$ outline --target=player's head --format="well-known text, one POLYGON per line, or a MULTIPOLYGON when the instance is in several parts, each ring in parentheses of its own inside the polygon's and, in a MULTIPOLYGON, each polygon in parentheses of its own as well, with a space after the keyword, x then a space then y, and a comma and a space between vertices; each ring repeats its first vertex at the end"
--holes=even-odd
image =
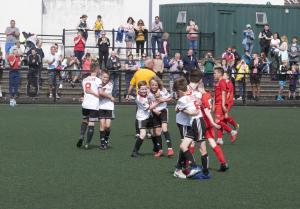
POLYGON ((92 62, 90 66, 90 70, 91 74, 96 74, 97 75, 100 68, 98 62, 92 62))
POLYGON ((179 97, 180 97, 184 95, 185 93, 186 91, 187 93, 187 80, 183 77, 181 77, 177 79, 174 81, 173 88, 173 92, 174 90, 179 97))
POLYGON ((219 80, 222 79, 222 78, 224 74, 224 69, 221 67, 215 67, 214 70, 214 78, 215 80, 219 80))
POLYGON ((103 69, 101 72, 101 79, 104 84, 108 83, 109 81, 109 71, 107 69, 103 69))
POLYGON ((229 80, 230 77, 228 72, 224 72, 223 77, 223 79, 228 80, 229 80))
POLYGON ((189 75, 189 79, 191 83, 199 83, 203 76, 202 72, 198 70, 192 70, 189 75))
POLYGON ((157 92, 159 88, 161 91, 163 88, 163 83, 161 79, 157 76, 155 76, 151 78, 149 82, 150 90, 153 92, 157 92))
POLYGON ((147 86, 147 82, 145 81, 139 81, 138 84, 138 93, 142 96, 146 96, 147 94, 148 89, 147 86))

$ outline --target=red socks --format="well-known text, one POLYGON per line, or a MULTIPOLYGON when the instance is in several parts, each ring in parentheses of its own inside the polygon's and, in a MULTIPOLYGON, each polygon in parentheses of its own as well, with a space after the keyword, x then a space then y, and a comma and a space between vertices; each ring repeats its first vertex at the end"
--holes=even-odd
POLYGON ((221 164, 225 164, 226 163, 224 155, 222 149, 221 150, 220 146, 215 146, 217 147, 213 148, 213 152, 214 151, 217 158, 221 164))
POLYGON ((226 132, 231 133, 232 129, 224 122, 224 120, 221 121, 217 123, 217 124, 221 126, 226 132))
POLYGON ((229 117, 225 119, 226 122, 230 124, 234 127, 236 128, 237 127, 237 123, 230 117, 229 117))

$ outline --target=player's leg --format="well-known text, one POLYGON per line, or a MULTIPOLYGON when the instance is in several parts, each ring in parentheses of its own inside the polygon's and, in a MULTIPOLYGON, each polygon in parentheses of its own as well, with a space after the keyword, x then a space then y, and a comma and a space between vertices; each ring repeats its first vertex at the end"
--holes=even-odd
POLYGON ((76 145, 79 149, 82 145, 84 140, 84 136, 86 132, 88 125, 88 110, 84 109, 82 109, 82 120, 80 128, 80 136, 78 141, 76 145))
POLYGON ((170 134, 168 130, 168 109, 164 109, 166 110, 162 111, 161 115, 160 115, 162 130, 166 143, 167 143, 168 151, 167 155, 169 156, 173 156, 174 154, 174 152, 172 148, 172 144, 170 134))
POLYGON ((98 110, 89 110, 89 115, 87 131, 87 139, 85 144, 85 148, 88 149, 90 144, 91 143, 94 132, 94 126, 96 121, 98 121, 98 110))
POLYGON ((105 118, 100 117, 100 130, 99 128, 100 132, 100 149, 104 149, 103 150, 107 149, 106 143, 105 141, 105 137, 106 133, 105 132, 105 128, 106 124, 105 123, 105 118))
POLYGON ((198 167, 197 166, 195 160, 192 154, 190 153, 189 148, 190 145, 193 141, 193 139, 189 137, 189 133, 188 131, 187 135, 182 141, 180 145, 180 149, 183 153, 184 158, 188 161, 191 167, 191 169, 188 175, 188 177, 191 177, 200 172, 202 170, 198 167))
POLYGON ((228 165, 226 161, 222 150, 220 146, 217 145, 212 134, 213 134, 212 130, 209 130, 206 135, 207 137, 207 141, 208 139, 209 144, 213 150, 220 164, 220 167, 219 171, 223 171, 223 172, 227 170, 228 169, 229 169, 228 165))
POLYGON ((109 141, 110 137, 111 127, 111 123, 112 119, 108 118, 106 119, 105 120, 105 142, 107 145, 108 146, 109 141))
POLYGON ((208 175, 209 173, 208 169, 209 165, 209 160, 208 153, 206 147, 206 142, 204 140, 200 140, 202 141, 198 142, 198 148, 200 152, 201 156, 202 170, 202 171, 204 175, 208 175))
POLYGON ((227 109, 228 111, 225 115, 225 122, 230 124, 231 125, 236 129, 238 128, 238 125, 235 121, 229 114, 231 110, 232 105, 231 107, 231 105, 227 105, 227 109))
POLYGON ((158 153, 157 151, 154 155, 154 157, 161 157, 159 156, 163 155, 162 144, 162 138, 161 136, 162 130, 161 126, 157 124, 157 127, 156 124, 154 124, 154 135, 155 135, 158 148, 158 153))
MULTIPOLYGON (((133 151, 131 155, 131 157, 138 157, 140 148, 143 142, 146 135, 146 128, 141 126, 139 127, 141 127, 139 133, 139 137, 136 138, 136 140, 133 151)), ((142 123, 142 121, 139 121, 139 123, 142 123)))

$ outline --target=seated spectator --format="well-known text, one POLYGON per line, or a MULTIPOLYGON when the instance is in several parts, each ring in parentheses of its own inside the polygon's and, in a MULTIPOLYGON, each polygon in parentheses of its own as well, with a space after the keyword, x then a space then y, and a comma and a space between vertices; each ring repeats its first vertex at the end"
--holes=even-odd
POLYGON ((38 87, 39 81, 38 83, 39 75, 39 71, 41 63, 41 59, 39 53, 38 55, 35 48, 33 48, 31 49, 31 53, 28 57, 28 59, 29 71, 27 77, 28 81, 27 88, 27 95, 30 96, 36 96, 38 92, 38 87), (33 94, 29 93, 31 92, 31 86, 35 87, 34 88, 34 92, 33 94))
POLYGON ((229 46, 225 52, 223 52, 222 57, 222 59, 225 59, 228 64, 228 65, 233 66, 235 59, 235 57, 233 53, 232 52, 231 46, 230 48, 229 46))
POLYGON ((204 77, 203 79, 205 88, 206 87, 213 87, 214 85, 214 77, 213 73, 214 71, 215 61, 213 57, 211 52, 209 52, 205 55, 204 64, 203 62, 204 70, 204 77))
POLYGON ((108 60, 107 68, 108 68, 110 75, 110 79, 112 83, 113 81, 113 90, 112 95, 113 97, 117 97, 118 96, 120 92, 119 91, 119 71, 121 67, 121 63, 119 57, 116 56, 116 52, 114 51, 112 51, 111 55, 108 60))
POLYGON ((293 64, 291 67, 291 70, 289 74, 289 96, 288 94, 289 100, 292 100, 296 98, 296 93, 298 77, 299 70, 297 65, 293 64))
POLYGON ((92 57, 90 53, 86 53, 85 57, 83 58, 82 71, 82 79, 83 79, 90 75, 90 68, 92 61, 92 57))
MULTIPOLYGON (((133 59, 133 55, 129 53, 128 58, 125 62, 125 75, 126 87, 126 91, 124 97, 126 97, 126 95, 130 95, 131 96, 129 92, 128 91, 129 85, 130 87, 130 82, 133 76, 137 69, 137 67, 136 63, 133 59)), ((132 98, 131 98, 129 99, 134 99, 132 98)))
POLYGON ((198 61, 196 57, 194 56, 193 51, 192 49, 189 49, 186 56, 183 59, 183 72, 186 79, 189 80, 189 74, 191 70, 199 69, 198 61))
POLYGON ((298 63, 299 62, 300 46, 299 46, 297 37, 293 37, 292 39, 292 43, 290 44, 288 49, 289 57, 290 66, 291 66, 298 63))
POLYGON ((140 19, 137 24, 137 25, 134 29, 135 33, 136 49, 137 57, 144 53, 144 46, 145 42, 147 39, 148 30, 145 28, 144 21, 140 19))
POLYGON ((3 71, 5 68, 5 60, 3 56, 3 53, 0 45, 0 99, 2 96, 1 81, 2 81, 3 75, 3 71))
POLYGON ((67 65, 65 69, 67 72, 71 81, 70 82, 73 89, 75 87, 75 83, 79 81, 80 75, 80 62, 77 57, 76 58, 73 54, 68 60, 67 58, 67 65))
POLYGON ((138 62, 137 63, 137 67, 138 69, 146 67, 145 66, 145 61, 147 57, 147 56, 145 53, 143 54, 142 55, 138 62))
POLYGON ((268 58, 266 56, 264 52, 261 52, 260 57, 260 61, 259 65, 262 73, 264 73, 269 74, 270 72, 270 62, 268 58))
POLYGON ((252 98, 257 101, 258 101, 260 94, 260 88, 261 72, 261 68, 260 64, 261 64, 260 58, 257 53, 253 53, 253 58, 250 67, 250 81, 252 89, 252 98))
POLYGON ((239 92, 239 96, 237 100, 243 100, 245 95, 244 96, 245 82, 246 77, 247 79, 247 75, 249 72, 249 68, 245 61, 245 60, 242 59, 237 65, 236 70, 237 68, 237 72, 236 79, 234 79, 238 82, 239 92))
POLYGON ((241 56, 240 55, 237 51, 236 46, 232 46, 231 48, 232 50, 233 56, 234 54, 235 60, 234 64, 236 67, 236 63, 241 60, 241 56))
POLYGON ((10 106, 15 106, 16 104, 16 100, 15 100, 19 93, 18 91, 20 79, 20 72, 21 60, 19 54, 18 56, 18 51, 19 50, 15 49, 12 54, 8 56, 9 70, 9 86, 10 102, 10 106))
POLYGON ((243 54, 241 59, 244 60, 247 65, 250 66, 252 61, 252 57, 250 53, 246 51, 245 50, 244 56, 243 54))
POLYGON ((153 69, 153 70, 160 79, 162 79, 163 75, 164 67, 163 59, 162 61, 161 54, 158 52, 156 52, 155 57, 155 59, 153 59, 154 64, 153 69))
POLYGON ((172 96, 175 97, 175 92, 173 92, 173 87, 174 81, 180 77, 181 76, 180 73, 182 72, 183 68, 183 61, 181 60, 180 53, 175 53, 175 57, 170 60, 170 67, 169 72, 170 70, 169 77, 169 85, 170 89, 169 89, 172 96))

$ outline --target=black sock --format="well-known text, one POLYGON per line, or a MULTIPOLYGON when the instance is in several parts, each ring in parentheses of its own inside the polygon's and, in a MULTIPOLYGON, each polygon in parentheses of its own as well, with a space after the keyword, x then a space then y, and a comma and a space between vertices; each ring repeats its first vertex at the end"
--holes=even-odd
POLYGON ((190 162, 191 167, 195 167, 196 165, 193 155, 191 154, 189 150, 188 149, 185 153, 184 151, 184 156, 186 159, 187 160, 190 162))
POLYGON ((184 154, 182 150, 180 150, 179 153, 178 159, 176 167, 178 169, 182 169, 184 166, 185 162, 185 158, 184 154))
POLYGON ((203 166, 202 171, 204 174, 208 174, 208 154, 204 154, 206 155, 201 156, 202 168, 203 166))
POLYGON ((156 137, 152 135, 151 140, 152 138, 153 146, 153 150, 154 152, 158 152, 159 150, 158 143, 156 137))
POLYGON ((101 145, 104 145, 105 143, 105 131, 100 131, 100 139, 101 145))
POLYGON ((81 124, 80 131, 80 139, 83 139, 87 129, 88 124, 86 122, 82 122, 81 124))
POLYGON ((170 135, 168 131, 164 132, 163 133, 165 138, 168 148, 172 148, 172 145, 170 135))
POLYGON ((105 131, 105 141, 108 142, 110 134, 110 128, 107 128, 105 131))
POLYGON ((138 120, 135 120, 135 126, 136 134, 139 134, 140 132, 138 125, 138 120))
POLYGON ((87 142, 89 145, 91 141, 94 133, 94 126, 88 126, 87 131, 87 142))
POLYGON ((162 150, 162 139, 161 134, 160 136, 156 136, 157 145, 159 150, 162 150))
POLYGON ((134 152, 138 152, 143 142, 143 140, 139 137, 137 137, 136 142, 134 148, 133 152, 134 150, 134 152))

